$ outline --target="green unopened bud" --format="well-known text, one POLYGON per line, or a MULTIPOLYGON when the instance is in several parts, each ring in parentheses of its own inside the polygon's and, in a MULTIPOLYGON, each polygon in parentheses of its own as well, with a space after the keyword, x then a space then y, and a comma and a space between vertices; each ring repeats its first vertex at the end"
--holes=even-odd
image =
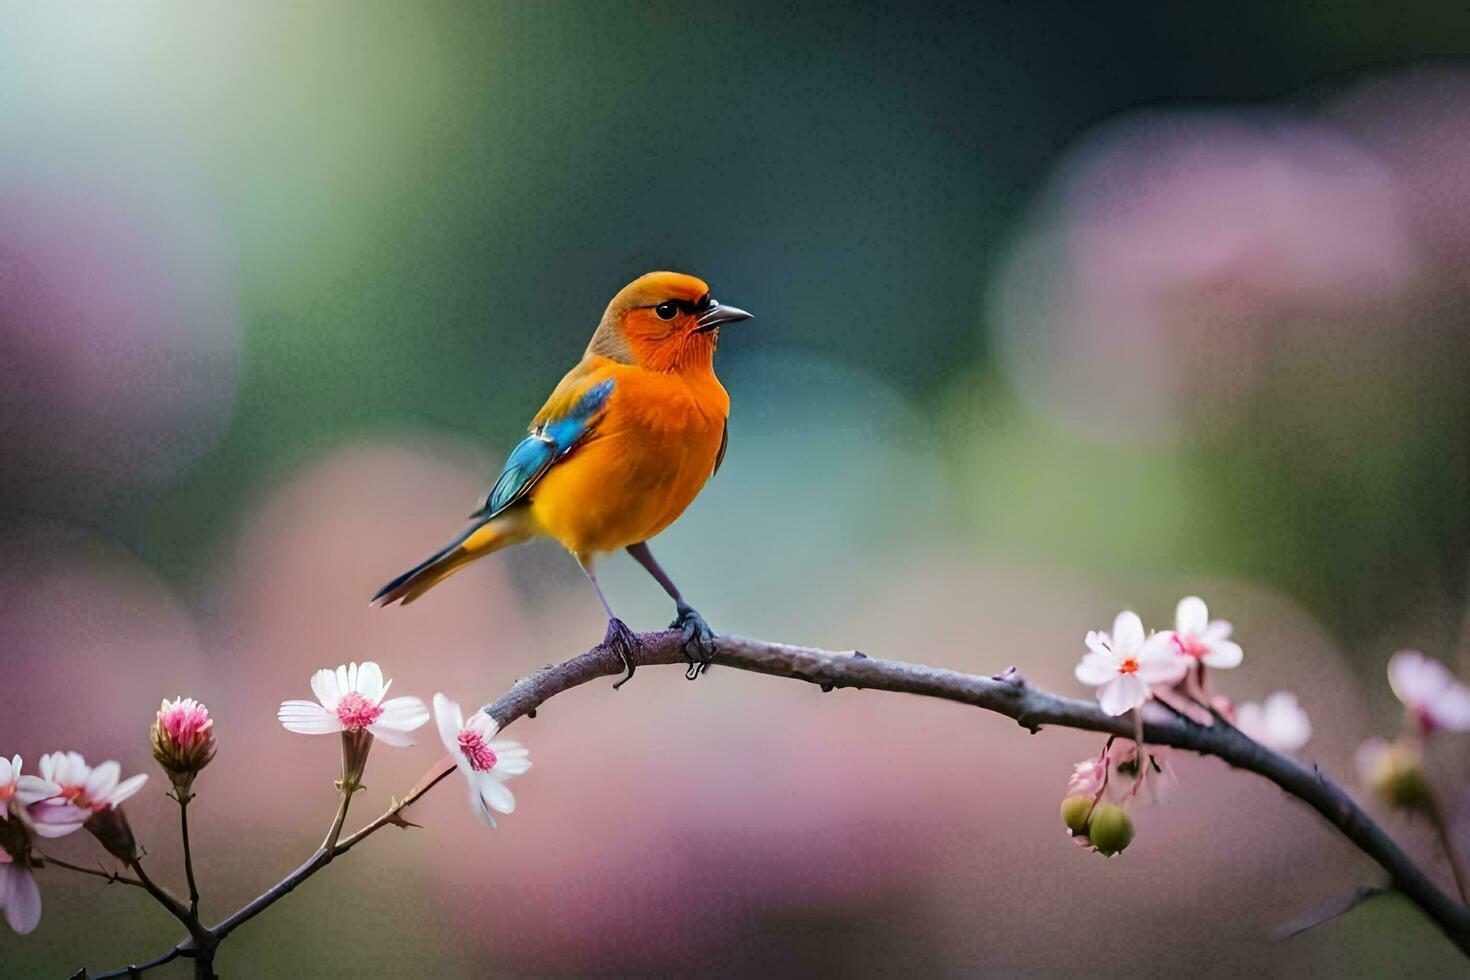
POLYGON ((1095 809, 1088 827, 1088 835, 1091 843, 1096 850, 1105 856, 1111 857, 1125 850, 1134 838, 1135 832, 1131 819, 1123 808, 1112 804, 1101 804, 1095 809))
POLYGON ((1418 809, 1429 805, 1431 799, 1430 790, 1423 768, 1422 753, 1414 746, 1401 742, 1396 742, 1383 747, 1367 764, 1367 776, 1369 785, 1376 794, 1392 806, 1407 809, 1418 809))
POLYGON ((1076 795, 1065 798, 1062 802, 1060 810, 1062 821, 1073 836, 1082 835, 1088 833, 1089 818, 1093 808, 1093 801, 1091 797, 1083 795, 1076 795))

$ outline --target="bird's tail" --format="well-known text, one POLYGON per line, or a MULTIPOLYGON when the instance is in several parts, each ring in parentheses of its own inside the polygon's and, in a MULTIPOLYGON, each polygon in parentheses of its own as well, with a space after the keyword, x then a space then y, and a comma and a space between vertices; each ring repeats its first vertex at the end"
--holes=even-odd
POLYGON ((526 540, 534 535, 529 514, 524 507, 517 507, 473 524, 463 535, 418 565, 389 582, 371 600, 372 604, 389 605, 400 600, 403 605, 411 603, 428 590, 476 558, 526 540))

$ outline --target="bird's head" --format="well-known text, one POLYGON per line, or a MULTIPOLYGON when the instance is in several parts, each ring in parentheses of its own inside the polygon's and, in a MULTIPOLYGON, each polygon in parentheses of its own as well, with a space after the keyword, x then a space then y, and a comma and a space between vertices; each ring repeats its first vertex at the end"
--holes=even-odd
POLYGON ((707 284, 696 277, 672 272, 653 272, 643 275, 622 289, 611 301, 588 348, 588 352, 655 371, 671 371, 709 369, 721 325, 751 318, 748 312, 713 301, 707 284))

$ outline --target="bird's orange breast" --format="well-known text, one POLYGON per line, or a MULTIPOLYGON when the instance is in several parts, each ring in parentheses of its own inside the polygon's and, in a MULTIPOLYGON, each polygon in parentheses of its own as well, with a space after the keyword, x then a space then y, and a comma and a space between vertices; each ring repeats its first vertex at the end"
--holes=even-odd
POLYGON ((531 511, 539 527, 579 557, 620 549, 657 535, 681 515, 711 477, 723 439, 729 408, 729 397, 712 372, 660 373, 609 362, 596 375, 616 379, 605 414, 598 420, 594 433, 545 474, 531 494, 531 511))

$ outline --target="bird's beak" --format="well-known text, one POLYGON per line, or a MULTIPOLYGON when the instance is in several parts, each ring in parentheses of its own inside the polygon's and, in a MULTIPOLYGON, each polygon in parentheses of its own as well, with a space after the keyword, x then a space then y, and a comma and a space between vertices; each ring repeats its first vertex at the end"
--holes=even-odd
POLYGON ((735 307, 713 302, 709 308, 699 315, 697 320, 696 332, 705 332, 716 329, 723 324, 737 322, 751 318, 752 314, 735 307))

